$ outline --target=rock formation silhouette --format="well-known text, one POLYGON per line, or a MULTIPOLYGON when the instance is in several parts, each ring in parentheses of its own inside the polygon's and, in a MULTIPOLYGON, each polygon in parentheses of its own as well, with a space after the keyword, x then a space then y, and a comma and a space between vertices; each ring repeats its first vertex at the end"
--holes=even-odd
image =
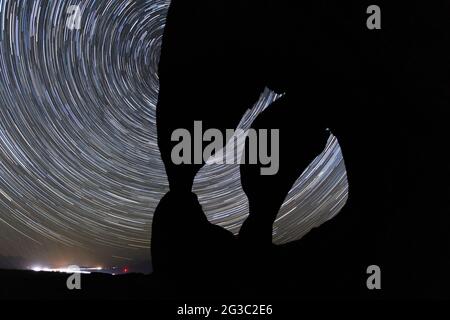
POLYGON ((438 154, 446 142, 449 94, 449 19, 445 15, 450 6, 441 0, 432 5, 422 1, 378 1, 382 11, 382 30, 369 30, 366 25, 368 1, 293 1, 283 0, 195 1, 173 0, 168 15, 159 70, 160 88, 157 116, 159 145, 167 173, 171 190, 160 203, 154 215, 152 238, 152 253, 155 272, 189 289, 200 283, 232 292, 244 284, 250 289, 261 288, 269 295, 276 292, 308 297, 348 296, 353 297, 379 297, 380 292, 369 292, 365 284, 367 267, 375 264, 383 268, 383 297, 434 295, 444 294, 450 278, 440 269, 449 265, 449 246, 448 187, 441 188, 440 181, 448 181, 449 165, 438 154), (204 130, 235 128, 246 110, 252 107, 265 87, 284 95, 259 116, 252 127, 280 130, 280 170, 275 176, 262 176, 259 171, 261 164, 241 166, 242 185, 249 199, 250 215, 237 237, 207 221, 195 195, 191 193, 194 177, 202 165, 175 165, 170 158, 174 144, 170 136, 175 129, 184 128, 193 133, 194 121, 202 121, 204 130), (348 203, 339 215, 294 243, 276 247, 271 242, 273 222, 290 188, 308 164, 324 147, 328 136, 327 127, 337 136, 343 151, 350 187, 348 203))

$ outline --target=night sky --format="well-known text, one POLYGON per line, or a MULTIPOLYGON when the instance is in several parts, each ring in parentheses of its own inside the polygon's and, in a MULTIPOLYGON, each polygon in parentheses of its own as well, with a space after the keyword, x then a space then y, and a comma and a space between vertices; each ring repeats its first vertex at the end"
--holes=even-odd
MULTIPOLYGON (((60 267, 71 264, 86 265, 121 265, 149 259, 152 215, 160 199, 168 190, 168 184, 157 146, 155 112, 158 94, 157 68, 168 0, 133 1, 117 0, 86 1, 36 0, 0 0, 0 256, 23 257, 28 263, 60 267), (72 5, 80 5, 82 16, 80 30, 72 30, 67 27, 68 9, 72 5)), ((347 184, 344 164, 337 140, 331 137, 326 150, 311 165, 298 181, 286 200, 274 228, 274 243, 284 243, 300 238, 309 230, 337 214, 347 199, 347 184)), ((210 221, 237 232, 248 211, 247 198, 240 187, 239 165, 207 165, 197 176, 194 188, 210 221)), ((248 128, 257 115, 278 97, 267 90, 262 94, 260 102, 242 119, 241 128, 248 128)))

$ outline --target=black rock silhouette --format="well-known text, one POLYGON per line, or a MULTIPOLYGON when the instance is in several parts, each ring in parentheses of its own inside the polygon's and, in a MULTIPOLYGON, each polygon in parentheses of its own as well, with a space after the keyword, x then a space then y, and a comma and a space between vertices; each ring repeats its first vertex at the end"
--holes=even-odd
POLYGON ((367 267, 374 264, 381 266, 386 280, 383 288, 385 296, 422 295, 429 287, 441 294, 450 280, 432 266, 449 264, 448 252, 450 219, 445 213, 448 205, 441 200, 449 196, 448 186, 442 188, 436 176, 426 172, 438 164, 443 179, 449 178, 449 167, 437 154, 447 138, 449 66, 446 62, 450 29, 444 13, 449 11, 443 0, 432 6, 419 1, 380 2, 383 12, 382 30, 369 30, 366 25, 368 1, 306 1, 194 1, 172 0, 164 36, 159 73, 161 84, 158 108, 158 141, 172 191, 162 201, 155 213, 152 238, 153 261, 156 271, 188 278, 190 273, 206 279, 226 277, 246 282, 254 289, 257 282, 269 292, 291 292, 299 296, 339 296, 378 297, 365 286, 367 267), (173 145, 171 134, 176 129, 183 128, 193 133, 193 121, 202 121, 204 130, 235 128, 245 111, 253 105, 264 87, 285 95, 267 109, 253 124, 254 128, 280 129, 280 171, 274 176, 258 175, 261 165, 242 165, 242 183, 250 203, 250 215, 237 239, 223 229, 210 225, 191 191, 194 177, 202 165, 175 165, 170 158, 173 145), (350 188, 350 197, 345 208, 339 215, 296 242, 278 247, 271 245, 272 224, 291 186, 312 159, 324 146, 327 127, 338 137, 344 155, 350 188))

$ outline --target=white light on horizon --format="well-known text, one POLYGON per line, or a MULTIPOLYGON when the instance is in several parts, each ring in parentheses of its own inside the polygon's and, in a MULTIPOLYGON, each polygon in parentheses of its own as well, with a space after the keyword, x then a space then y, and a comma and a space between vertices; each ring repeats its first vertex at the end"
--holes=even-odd
POLYGON ((68 267, 64 268, 56 268, 54 269, 45 267, 35 266, 34 266, 30 268, 30 269, 35 272, 49 272, 73 274, 75 273, 80 274, 91 274, 91 272, 89 271, 81 270, 68 267))

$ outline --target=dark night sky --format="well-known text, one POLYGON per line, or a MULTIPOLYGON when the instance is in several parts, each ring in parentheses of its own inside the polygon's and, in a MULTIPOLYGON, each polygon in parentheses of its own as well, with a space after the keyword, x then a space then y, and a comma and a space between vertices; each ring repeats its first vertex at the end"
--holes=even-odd
MULTIPOLYGON (((169 3, 165 0, 131 1, 118 0, 82 1, 0 0, 0 255, 22 257, 29 263, 53 266, 77 265, 106 265, 130 263, 149 258, 152 213, 161 198, 169 188, 156 143, 155 109, 158 89, 157 67, 166 11, 169 3), (80 5, 82 16, 80 30, 71 30, 66 25, 69 5, 80 5)), ((300 238, 312 227, 328 219, 340 210, 347 196, 346 174, 339 147, 335 138, 330 138, 329 145, 299 180, 286 200, 274 229, 274 242, 282 243, 300 238)), ((247 200, 240 186, 238 165, 208 165, 198 174, 195 189, 210 220, 236 232, 245 218, 247 211, 247 200)), ((262 92, 261 100, 242 120, 241 127, 246 128, 261 111, 277 97, 272 92, 262 92)))

